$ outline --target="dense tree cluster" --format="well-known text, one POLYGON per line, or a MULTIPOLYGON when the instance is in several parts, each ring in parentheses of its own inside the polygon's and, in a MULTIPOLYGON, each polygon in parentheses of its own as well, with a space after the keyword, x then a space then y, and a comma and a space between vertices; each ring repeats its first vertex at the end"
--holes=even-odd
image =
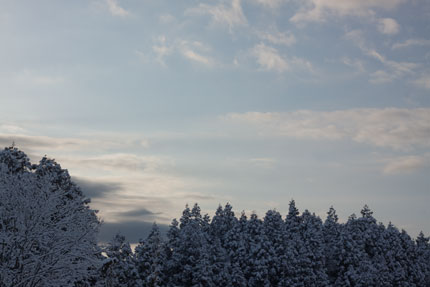
POLYGON ((301 215, 292 200, 285 220, 276 210, 269 210, 263 219, 259 219, 255 213, 247 217, 243 212, 238 219, 229 204, 218 208, 212 220, 206 215, 202 215, 197 203, 193 208, 186 207, 179 222, 174 219, 164 240, 155 224, 149 236, 140 242, 133 254, 124 237, 118 236, 108 245, 108 249, 116 249, 116 253, 108 254, 111 264, 105 278, 116 278, 116 286, 290 286, 430 286, 430 250, 429 239, 421 233, 415 241, 404 231, 400 231, 390 223, 387 227, 376 221, 367 205, 362 209, 360 218, 352 215, 346 223, 339 223, 335 210, 331 207, 324 222, 317 216, 306 210, 301 215))
POLYGON ((363 208, 359 217, 352 215, 346 223, 339 223, 335 210, 331 207, 324 222, 317 216, 306 210, 300 214, 292 199, 285 219, 275 210, 269 210, 261 220, 256 214, 235 216, 231 205, 219 206, 213 218, 202 214, 199 206, 186 207, 179 221, 173 220, 166 236, 161 235, 155 223, 147 239, 140 241, 134 252, 124 236, 118 234, 109 243, 102 247, 97 246, 97 234, 100 223, 94 210, 89 209, 89 200, 72 181, 67 171, 54 161, 45 157, 37 164, 32 164, 24 153, 12 146, 0 152, 0 287, 74 286, 79 287, 95 286, 122 287, 191 286, 195 287, 212 286, 404 286, 430 286, 430 240, 421 233, 415 241, 404 231, 400 231, 390 223, 387 227, 378 223, 367 206, 363 208))
POLYGON ((85 198, 80 189, 71 180, 67 171, 54 161, 45 157, 37 164, 31 164, 26 154, 14 147, 9 147, 0 152, 0 286, 4 287, 45 286, 87 286, 97 277, 101 260, 100 249, 97 245, 97 236, 100 223, 94 211, 89 208, 89 199, 85 198))

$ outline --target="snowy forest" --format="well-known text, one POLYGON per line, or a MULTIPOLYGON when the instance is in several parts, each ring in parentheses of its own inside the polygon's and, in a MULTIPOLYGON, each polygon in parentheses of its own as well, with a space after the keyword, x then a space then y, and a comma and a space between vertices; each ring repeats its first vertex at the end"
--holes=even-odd
POLYGON ((329 208, 325 220, 306 210, 300 213, 293 199, 289 205, 288 215, 282 216, 277 210, 269 210, 261 219, 254 213, 247 216, 243 211, 238 217, 230 204, 219 206, 212 218, 202 213, 197 203, 193 207, 186 206, 179 221, 174 218, 166 235, 161 234, 155 222, 149 236, 141 240, 133 252, 125 236, 118 234, 106 244, 98 243, 98 233, 101 223, 96 211, 89 207, 90 200, 72 180, 68 172, 52 159, 43 157, 38 164, 32 164, 26 154, 15 147, 8 147, 0 152, 0 287, 50 286, 265 286, 430 286, 430 249, 429 238, 422 233, 415 239, 390 223, 386 226, 376 220, 368 206, 364 206, 360 215, 351 215, 345 223, 339 222, 334 208, 329 208))

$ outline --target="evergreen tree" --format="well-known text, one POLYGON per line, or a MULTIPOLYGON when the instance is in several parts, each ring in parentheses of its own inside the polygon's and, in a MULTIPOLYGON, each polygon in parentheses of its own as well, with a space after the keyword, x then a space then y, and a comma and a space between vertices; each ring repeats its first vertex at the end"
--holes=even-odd
POLYGON ((227 232, 226 237, 226 243, 225 241, 226 248, 230 262, 231 268, 231 285, 227 286, 242 287, 247 286, 247 280, 244 273, 247 268, 247 251, 249 247, 248 241, 246 237, 247 227, 247 217, 243 211, 240 218, 236 224, 227 232))
POLYGON ((373 217, 373 212, 365 205, 361 212, 362 216, 361 218, 356 218, 355 216, 351 216, 345 226, 341 233, 341 249, 342 257, 340 261, 340 268, 338 277, 335 283, 336 286, 377 286, 377 269, 373 266, 371 258, 375 253, 375 243, 378 236, 376 220, 373 217))
POLYGON ((429 244, 430 239, 429 237, 425 237, 422 231, 420 233, 416 240, 416 244, 417 264, 417 269, 421 271, 423 280, 421 282, 422 286, 430 286, 430 242, 429 244))
POLYGON ((301 279, 304 286, 328 286, 329 284, 327 273, 325 266, 325 255, 323 227, 321 219, 314 214, 309 213, 306 209, 301 216, 300 232, 301 238, 301 242, 299 251, 298 264, 300 268, 301 279))
POLYGON ((299 212, 295 205, 295 201, 291 200, 289 204, 289 211, 286 217, 285 224, 284 243, 284 247, 286 259, 286 263, 283 267, 283 271, 281 272, 285 275, 280 279, 279 285, 284 287, 289 286, 304 286, 302 281, 300 277, 301 269, 299 266, 299 262, 300 250, 302 244, 302 240, 300 235, 300 231, 301 217, 299 216, 299 212))
POLYGON ((140 279, 145 287, 157 287, 164 286, 165 279, 163 274, 164 270, 165 255, 162 240, 158 226, 154 223, 150 233, 146 239, 147 240, 140 240, 139 244, 136 246, 135 253, 137 269, 140 279))
POLYGON ((327 217, 324 223, 324 227, 323 231, 324 235, 325 255, 326 267, 328 277, 331 283, 333 283, 336 281, 339 271, 340 260, 341 256, 340 239, 340 235, 342 227, 338 222, 338 217, 334 208, 330 207, 329 211, 327 213, 327 217))
POLYGON ((138 279, 138 274, 136 267, 134 255, 129 245, 124 236, 117 233, 104 249, 104 251, 107 257, 104 262, 101 273, 103 285, 107 287, 132 287, 141 285, 141 283, 138 279))
POLYGON ((246 235, 249 242, 249 247, 247 257, 247 267, 245 270, 245 277, 247 278, 249 286, 262 286, 266 287, 270 286, 269 275, 269 271, 270 255, 268 250, 270 245, 269 241, 265 235, 262 222, 255 213, 251 214, 251 215, 247 225, 247 233, 246 235))
POLYGON ((269 255, 268 269, 269 273, 269 279, 271 286, 277 286, 283 277, 284 277, 283 268, 281 268, 287 264, 287 258, 285 254, 284 235, 285 237, 285 226, 284 222, 280 213, 274 210, 268 210, 265 216, 263 223, 264 233, 269 243, 267 247, 269 255))
POLYGON ((174 246, 171 246, 170 269, 175 273, 170 274, 169 286, 213 286, 212 275, 212 271, 209 259, 208 234, 203 230, 208 228, 208 222, 201 217, 199 205, 195 204, 191 212, 187 205, 180 220, 179 238, 173 242, 174 246))

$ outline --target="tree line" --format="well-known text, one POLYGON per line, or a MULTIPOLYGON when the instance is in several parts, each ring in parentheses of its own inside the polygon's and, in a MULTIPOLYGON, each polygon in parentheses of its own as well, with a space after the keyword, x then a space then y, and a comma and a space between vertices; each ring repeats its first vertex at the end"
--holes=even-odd
POLYGON ((269 210, 262 219, 254 213, 248 216, 243 211, 238 217, 230 204, 219 206, 212 218, 202 213, 197 203, 193 207, 186 206, 179 220, 173 219, 166 235, 162 235, 155 223, 149 235, 140 241, 133 252, 125 237, 117 233, 108 244, 98 245, 97 238, 100 222, 95 211, 89 207, 89 201, 78 186, 73 183, 67 171, 53 160, 45 157, 37 164, 31 164, 26 154, 14 147, 9 147, 0 152, 0 286, 74 286, 78 287, 95 286, 152 286, 304 286, 430 286, 430 249, 429 238, 422 233, 414 240, 403 230, 399 230, 391 223, 386 226, 375 219, 371 210, 365 205, 359 216, 351 215, 345 223, 339 223, 335 208, 330 208, 324 221, 319 217, 306 210, 300 213, 294 201, 290 201, 288 214, 284 217, 277 210, 269 210))

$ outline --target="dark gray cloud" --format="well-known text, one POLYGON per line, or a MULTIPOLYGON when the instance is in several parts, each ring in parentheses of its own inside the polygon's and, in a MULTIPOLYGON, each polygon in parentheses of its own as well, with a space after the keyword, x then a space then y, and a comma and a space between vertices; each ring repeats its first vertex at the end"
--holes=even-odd
MULTIPOLYGON (((113 237, 117 233, 124 235, 129 243, 138 243, 140 239, 144 239, 148 236, 153 224, 152 222, 138 221, 125 221, 116 223, 108 222, 104 222, 101 227, 99 235, 99 241, 103 243, 109 242, 113 237)), ((165 235, 168 229, 168 225, 164 224, 157 224, 159 228, 162 235, 165 235)))
POLYGON ((139 208, 141 209, 136 209, 124 212, 122 212, 118 213, 119 216, 128 217, 138 217, 143 216, 141 217, 146 217, 148 216, 153 217, 162 213, 155 213, 145 208, 139 208))
POLYGON ((117 191, 122 189, 122 185, 119 183, 110 183, 95 181, 84 179, 80 177, 73 177, 72 179, 81 189, 85 196, 89 197, 90 198, 101 198, 107 196, 107 194, 117 191))

